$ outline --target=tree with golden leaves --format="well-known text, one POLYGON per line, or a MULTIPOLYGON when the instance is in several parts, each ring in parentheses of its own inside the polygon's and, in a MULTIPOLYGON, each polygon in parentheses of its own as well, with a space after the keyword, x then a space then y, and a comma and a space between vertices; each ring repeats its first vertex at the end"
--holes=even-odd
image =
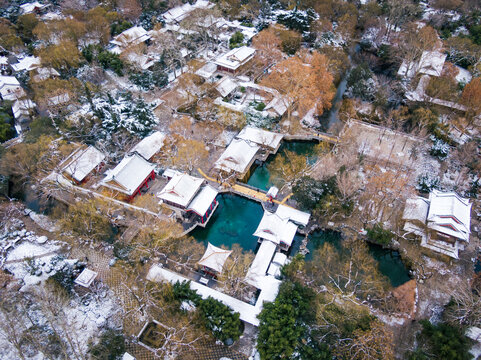
POLYGON ((204 143, 193 139, 181 139, 176 143, 177 152, 172 161, 174 165, 187 171, 191 173, 198 167, 206 162, 209 154, 204 143))
POLYGON ((80 53, 77 47, 74 42, 68 40, 64 40, 57 44, 48 46, 43 48, 39 50, 37 54, 41 59, 42 65, 48 67, 52 67, 60 71, 68 72, 73 68, 77 68, 80 63, 81 57, 80 53))
POLYGON ((270 164, 271 174, 271 181, 275 184, 279 186, 291 186, 298 179, 304 175, 307 170, 308 166, 307 161, 305 155, 297 154, 293 151, 285 150, 281 156, 275 156, 274 161, 270 164))
POLYGON ((218 278, 222 282, 224 291, 232 296, 237 297, 246 295, 246 287, 245 278, 254 258, 254 254, 250 251, 244 252, 238 244, 234 244, 232 247, 232 252, 225 262, 223 269, 218 278))
POLYGON ((468 114, 471 113, 471 116, 481 114, 481 78, 477 77, 472 79, 471 82, 466 85, 463 91, 461 98, 462 103, 468 108, 468 114))
POLYGON ((333 82, 333 78, 328 69, 328 62, 326 57, 316 51, 311 54, 305 53, 300 56, 294 56, 282 61, 275 66, 270 74, 262 80, 261 84, 279 91, 287 108, 287 119, 290 123, 292 119, 292 113, 296 109, 301 117, 314 107, 316 115, 321 115, 323 111, 331 106, 331 101, 334 96, 333 82))
POLYGON ((0 21, 0 46, 7 50, 12 50, 14 51, 19 50, 23 47, 23 43, 21 39, 17 36, 14 28, 12 24, 6 19, 2 18, 0 21))
POLYGON ((270 26, 257 34, 252 40, 252 46, 257 50, 259 55, 264 61, 265 65, 272 63, 276 63, 277 61, 281 60, 283 56, 281 48, 281 40, 277 35, 275 30, 273 26, 270 26))

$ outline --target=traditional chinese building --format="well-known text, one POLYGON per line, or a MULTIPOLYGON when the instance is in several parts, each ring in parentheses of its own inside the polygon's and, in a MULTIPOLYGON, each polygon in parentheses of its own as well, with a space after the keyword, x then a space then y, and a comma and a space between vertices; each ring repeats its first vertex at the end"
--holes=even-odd
POLYGON ((472 204, 468 199, 464 198, 453 192, 444 192, 433 190, 430 194, 428 199, 420 197, 407 200, 403 215, 403 220, 405 220, 404 230, 409 234, 413 234, 421 238, 421 246, 457 259, 459 254, 459 250, 464 250, 465 246, 469 243, 470 225, 470 213, 472 204))

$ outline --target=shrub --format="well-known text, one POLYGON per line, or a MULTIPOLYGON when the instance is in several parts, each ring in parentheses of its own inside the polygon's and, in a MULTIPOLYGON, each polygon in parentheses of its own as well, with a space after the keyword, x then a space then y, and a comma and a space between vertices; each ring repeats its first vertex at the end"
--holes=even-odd
POLYGON ((168 83, 168 76, 161 71, 151 71, 147 70, 143 72, 134 72, 129 75, 129 80, 136 85, 145 90, 150 90, 156 87, 161 88, 165 87, 168 83))
POLYGON ((194 303, 197 307, 199 305, 202 299, 200 295, 198 295, 196 291, 191 289, 190 286, 190 281, 185 281, 181 282, 177 281, 173 286, 173 293, 174 299, 178 300, 179 302, 186 301, 190 301, 194 303))
POLYGON ((243 46, 244 36, 240 31, 236 31, 231 37, 229 41, 229 45, 230 49, 231 49, 243 46))
POLYGON ((438 189, 440 181, 438 177, 433 175, 434 174, 427 173, 420 175, 418 179, 418 184, 416 185, 416 189, 421 192, 424 193, 428 193, 432 190, 434 189, 438 189))
POLYGON ((349 74, 347 81, 347 85, 352 96, 362 98, 360 99, 367 101, 371 101, 375 99, 376 89, 375 82, 373 78, 374 75, 367 64, 363 63, 352 70, 349 74))
POLYGON ((77 262, 75 265, 71 265, 68 263, 64 263, 64 266, 60 269, 56 271, 56 273, 48 278, 48 282, 65 290, 67 294, 71 295, 73 292, 74 280, 86 266, 82 263, 77 262))
POLYGON ((379 223, 375 225, 367 230, 367 236, 369 240, 375 243, 380 245, 384 245, 384 246, 389 244, 393 238, 393 234, 391 231, 384 229, 382 224, 379 223))
POLYGON ((420 322, 423 327, 421 334, 421 336, 427 340, 426 342, 432 353, 434 353, 434 358, 456 360, 468 360, 472 359, 472 355, 469 352, 471 345, 469 340, 459 328, 443 323, 436 325, 431 324, 428 320, 421 320, 420 322))
POLYGON ((114 71, 118 76, 122 76, 123 74, 123 69, 124 65, 122 61, 119 56, 119 55, 112 53, 108 51, 103 51, 98 54, 97 59, 97 60, 101 66, 105 69, 110 69, 114 71))
POLYGON ((430 150, 430 155, 431 155, 440 159, 440 160, 444 160, 449 154, 450 147, 449 144, 444 141, 433 136, 431 136, 431 140, 433 141, 433 144, 430 150))
POLYGON ((263 111, 265 109, 266 105, 262 102, 261 102, 257 104, 255 108, 258 111, 263 111))
POLYGON ((217 300, 210 297, 201 301, 199 305, 200 314, 202 315, 204 323, 207 329, 211 330, 215 338, 224 342, 231 338, 234 341, 238 339, 242 333, 241 328, 241 322, 239 318, 239 313, 234 312, 231 308, 217 300))
POLYGON ((110 329, 101 334, 99 342, 95 345, 91 345, 90 349, 89 351, 93 359, 102 360, 115 360, 120 359, 125 352, 125 340, 123 335, 121 332, 110 329))
POLYGON ((124 20, 122 21, 117 21, 111 24, 110 28, 111 32, 111 36, 113 36, 117 35, 130 28, 133 26, 131 22, 124 20))

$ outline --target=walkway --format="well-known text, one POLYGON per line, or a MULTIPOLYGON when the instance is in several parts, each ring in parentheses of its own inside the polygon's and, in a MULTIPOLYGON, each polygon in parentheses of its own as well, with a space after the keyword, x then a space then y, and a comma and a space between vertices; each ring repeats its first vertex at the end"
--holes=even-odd
MULTIPOLYGON (((270 198, 263 192, 259 190, 255 190, 249 187, 238 184, 235 184, 232 186, 226 183, 222 183, 222 182, 210 177, 203 172, 202 169, 198 168, 198 172, 205 178, 210 181, 217 183, 224 186, 228 186, 232 192, 236 193, 240 195, 256 201, 265 202, 271 202, 270 198)), ((285 205, 285 202, 294 194, 290 193, 281 201, 274 199, 273 202, 277 204, 281 204, 285 205)))
POLYGON ((312 140, 316 140, 323 141, 335 144, 339 143, 340 141, 338 137, 326 133, 318 132, 318 133, 311 134, 311 133, 307 134, 293 135, 284 135, 284 139, 289 141, 296 140, 303 140, 307 141, 312 140))

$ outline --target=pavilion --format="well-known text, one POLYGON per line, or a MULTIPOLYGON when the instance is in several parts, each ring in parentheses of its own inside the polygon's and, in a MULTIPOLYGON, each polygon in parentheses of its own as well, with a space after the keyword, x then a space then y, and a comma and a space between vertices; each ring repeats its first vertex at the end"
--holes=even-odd
POLYGON ((210 243, 208 243, 207 249, 203 256, 198 263, 202 267, 205 272, 211 275, 215 276, 221 273, 224 267, 226 261, 232 252, 231 250, 225 250, 221 248, 215 246, 210 243))

